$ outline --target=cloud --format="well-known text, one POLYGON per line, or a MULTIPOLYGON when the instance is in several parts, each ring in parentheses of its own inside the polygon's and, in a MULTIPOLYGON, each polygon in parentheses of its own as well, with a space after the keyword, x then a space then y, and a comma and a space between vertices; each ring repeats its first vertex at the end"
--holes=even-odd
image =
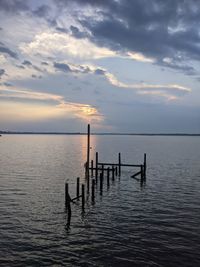
POLYGON ((28 66, 32 66, 32 63, 29 61, 28 60, 24 60, 22 63, 22 65, 28 66))
MULTIPOLYGON (((97 108, 91 105, 67 101, 65 100, 63 96, 54 94, 33 91, 29 90, 25 90, 18 88, 10 88, 2 87, 0 90, 0 98, 5 98, 11 100, 15 100, 13 103, 15 107, 17 105, 18 109, 17 113, 21 116, 27 117, 27 119, 31 117, 30 111, 33 109, 33 116, 36 115, 35 119, 42 119, 47 116, 52 117, 62 117, 66 116, 71 117, 75 117, 87 122, 92 122, 96 124, 103 122, 103 117, 101 113, 97 109, 97 108), (23 107, 24 105, 29 111, 27 115, 23 115, 24 110, 23 107), (18 100, 26 100, 26 102, 20 103, 22 102, 15 101, 18 100), (40 101, 35 103, 27 102, 27 101, 40 101), (37 106, 40 106, 39 110, 37 112, 37 106), (48 103, 47 107, 44 102, 48 103), (21 110, 19 109, 21 104, 21 110)), ((7 107, 8 109, 8 104, 7 107)))
POLYGON ((169 100, 174 100, 181 96, 183 96, 191 92, 191 89, 177 84, 168 84, 164 85, 160 84, 147 84, 143 83, 137 84, 127 84, 119 81, 114 75, 110 73, 105 71, 104 75, 111 84, 117 87, 121 88, 132 89, 136 90, 138 94, 145 95, 160 96, 168 99, 169 100))
POLYGON ((62 63, 53 62, 55 63, 53 64, 55 68, 55 69, 65 72, 71 72, 71 70, 68 64, 62 63))
POLYGON ((97 1, 88 0, 82 1, 80 0, 70 1, 59 0, 55 2, 60 4, 63 9, 66 8, 73 10, 77 17, 77 21, 86 32, 90 32, 89 39, 98 46, 103 46, 116 53, 126 53, 131 57, 143 61, 157 61, 157 63, 162 65, 163 58, 173 58, 172 64, 165 64, 165 67, 176 69, 190 75, 191 71, 186 70, 185 64, 181 64, 189 59, 200 60, 200 48, 199 44, 200 40, 199 30, 200 22, 199 18, 200 8, 199 2, 194 0, 188 1, 171 0, 167 1, 151 0, 153 1, 139 0, 130 1, 126 0, 118 1, 114 0, 108 1, 97 1))
POLYGON ((117 77, 103 68, 90 65, 83 64, 83 65, 67 63, 59 62, 61 63, 55 63, 54 61, 54 68, 66 73, 85 74, 92 74, 103 77, 112 85, 119 88, 124 89, 130 89, 135 90, 138 94, 143 95, 157 96, 165 98, 169 100, 174 100, 189 93, 191 93, 191 89, 187 87, 176 84, 155 84, 139 83, 135 83, 129 84, 119 81, 117 77))
POLYGON ((19 56, 16 55, 18 54, 14 52, 3 44, 1 42, 0 49, 0 53, 2 53, 8 55, 13 58, 15 59, 19 56))
POLYGON ((1 78, 5 73, 5 70, 4 69, 0 69, 0 80, 1 78))
POLYGON ((29 9, 27 1, 19 0, 0 0, 0 11, 2 11, 10 13, 15 13, 19 11, 25 11, 29 9))
POLYGON ((39 17, 48 17, 48 15, 51 9, 48 5, 42 5, 40 6, 32 12, 34 16, 35 15, 39 17))
POLYGON ((104 47, 98 47, 87 39, 77 39, 74 37, 66 34, 53 32, 44 32, 35 36, 34 40, 29 43, 22 43, 20 46, 20 50, 24 53, 28 55, 40 54, 46 56, 56 56, 63 57, 67 55, 73 57, 84 59, 94 59, 106 57, 112 57, 116 53, 104 47))

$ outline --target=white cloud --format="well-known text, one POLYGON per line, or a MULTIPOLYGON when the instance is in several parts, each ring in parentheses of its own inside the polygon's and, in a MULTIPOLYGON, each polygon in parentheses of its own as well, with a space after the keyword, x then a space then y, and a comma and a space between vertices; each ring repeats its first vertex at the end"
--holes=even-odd
POLYGON ((40 54, 44 56, 59 56, 66 57, 66 55, 77 58, 84 59, 94 59, 106 57, 110 57, 115 56, 115 52, 112 51, 104 47, 98 47, 92 43, 87 39, 77 39, 65 33, 59 33, 48 31, 50 32, 44 32, 35 36, 32 42, 21 43, 19 47, 22 52, 27 55, 34 54, 40 54))
POLYGON ((112 85, 122 88, 133 89, 137 91, 137 93, 145 95, 160 96, 168 99, 169 100, 174 100, 178 98, 179 97, 191 92, 191 89, 177 84, 148 84, 144 83, 138 84, 127 84, 119 81, 114 75, 110 73, 105 71, 104 75, 112 85))
POLYGON ((132 52, 128 52, 127 55, 132 59, 137 60, 135 61, 147 62, 151 63, 155 62, 155 59, 148 57, 145 56, 141 53, 132 52))

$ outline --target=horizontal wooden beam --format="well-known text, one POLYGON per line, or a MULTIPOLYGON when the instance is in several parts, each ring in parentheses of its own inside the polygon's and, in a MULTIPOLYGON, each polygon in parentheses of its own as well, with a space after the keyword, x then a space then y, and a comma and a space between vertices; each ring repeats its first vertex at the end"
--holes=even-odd
MULTIPOLYGON (((141 167, 141 164, 121 164, 121 166, 128 167, 141 167)), ((118 162, 117 164, 113 163, 98 163, 98 165, 113 166, 119 166, 118 162)))

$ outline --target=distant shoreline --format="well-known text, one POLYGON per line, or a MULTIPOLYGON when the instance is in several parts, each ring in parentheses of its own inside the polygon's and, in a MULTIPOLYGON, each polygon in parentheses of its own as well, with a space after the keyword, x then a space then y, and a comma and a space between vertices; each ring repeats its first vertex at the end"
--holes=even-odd
MULTIPOLYGON (((200 136, 200 134, 196 134, 178 133, 141 133, 91 133, 91 135, 110 135, 117 136, 115 135, 133 136, 200 136)), ((0 131, 0 135, 5 135, 3 134, 9 135, 16 134, 20 135, 24 134, 29 135, 87 135, 87 133, 75 132, 66 132, 62 133, 58 132, 30 132, 6 131, 0 131)))

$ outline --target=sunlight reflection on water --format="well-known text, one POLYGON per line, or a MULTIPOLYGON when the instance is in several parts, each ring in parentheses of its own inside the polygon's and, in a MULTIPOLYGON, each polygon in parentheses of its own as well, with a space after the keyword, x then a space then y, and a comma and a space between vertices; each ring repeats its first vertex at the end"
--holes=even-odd
POLYGON ((140 183, 130 177, 133 172, 130 168, 123 169, 122 176, 111 185, 109 191, 104 187, 103 196, 96 194, 96 202, 94 206, 88 201, 85 214, 81 215, 81 203, 72 205, 72 214, 70 231, 66 231, 66 225, 67 217, 64 206, 64 183, 68 181, 71 195, 75 196, 75 189, 76 177, 80 176, 83 183, 83 166, 86 159, 86 136, 45 135, 4 135, 0 141, 1 156, 0 161, 0 266, 7 266, 140 266, 164 266, 168 267, 183 266, 200 266, 200 229, 199 225, 200 217, 200 167, 199 163, 200 153, 200 146, 199 137, 119 136, 91 136, 91 153, 94 157, 95 150, 99 152, 99 160, 110 161, 116 161, 118 152, 122 152, 122 161, 129 163, 140 163, 143 159, 143 153, 147 152, 147 185, 141 189, 140 183))

